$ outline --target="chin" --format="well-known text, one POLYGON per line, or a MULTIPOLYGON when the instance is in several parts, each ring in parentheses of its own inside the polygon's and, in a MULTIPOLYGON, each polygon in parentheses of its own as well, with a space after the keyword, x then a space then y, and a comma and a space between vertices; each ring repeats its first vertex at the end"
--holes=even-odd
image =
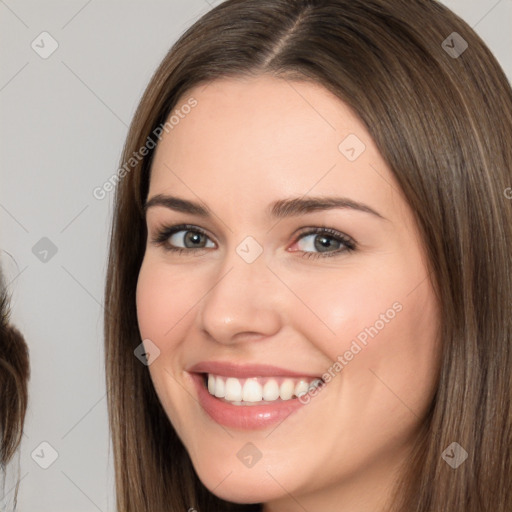
POLYGON ((222 473, 218 467, 212 467, 211 464, 206 463, 210 467, 203 467, 199 466, 196 471, 200 480, 211 493, 225 501, 242 504, 261 503, 282 497, 283 490, 269 474, 265 471, 265 467, 246 469, 237 469, 229 468, 227 464, 222 466, 222 473))

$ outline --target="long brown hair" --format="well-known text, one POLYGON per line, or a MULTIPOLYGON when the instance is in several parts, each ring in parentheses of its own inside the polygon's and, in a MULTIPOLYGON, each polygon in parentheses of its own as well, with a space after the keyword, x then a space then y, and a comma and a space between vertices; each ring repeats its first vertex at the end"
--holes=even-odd
MULTIPOLYGON (((507 512, 512 502, 512 371, 512 203, 504 193, 512 184, 512 90, 501 68, 485 44, 465 22, 435 0, 228 0, 207 13, 182 35, 157 69, 144 94, 130 128, 122 158, 125 163, 167 119, 172 110, 193 86, 220 78, 267 73, 277 78, 318 82, 354 109, 369 131, 415 215, 429 261, 432 281, 441 305, 442 362, 437 391, 412 457, 408 460, 391 509, 398 511, 507 512), (442 459, 443 451, 455 441, 467 451, 468 459, 455 470, 442 459)), ((141 341, 137 323, 135 292, 147 236, 143 208, 147 196, 152 155, 151 151, 128 172, 118 176, 106 288, 105 338, 108 399, 115 465, 118 509, 122 512, 160 512, 193 508, 199 511, 249 510, 252 506, 228 504, 212 495, 198 480, 186 451, 160 405, 146 368, 132 354, 141 341)))
MULTIPOLYGON (((9 297, 4 287, 1 271, 0 272, 0 427, 1 431, 0 446, 0 462, 3 484, 7 464, 11 461, 21 441, 28 399, 29 359, 29 352, 23 336, 10 322, 10 310, 9 297)), ((16 504, 19 480, 15 486, 13 503, 16 504)))

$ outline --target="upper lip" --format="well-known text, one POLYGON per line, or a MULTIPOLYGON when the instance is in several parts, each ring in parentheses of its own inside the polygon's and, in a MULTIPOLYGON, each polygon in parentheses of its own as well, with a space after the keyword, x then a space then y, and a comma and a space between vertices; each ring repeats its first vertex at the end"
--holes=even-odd
POLYGON ((320 378, 318 375, 311 374, 307 372, 298 372, 287 369, 269 365, 253 364, 239 364, 231 362, 213 361, 205 361, 194 365, 186 371, 193 373, 208 373, 220 376, 234 377, 239 378, 246 378, 264 376, 287 376, 297 378, 304 377, 313 379, 320 378))

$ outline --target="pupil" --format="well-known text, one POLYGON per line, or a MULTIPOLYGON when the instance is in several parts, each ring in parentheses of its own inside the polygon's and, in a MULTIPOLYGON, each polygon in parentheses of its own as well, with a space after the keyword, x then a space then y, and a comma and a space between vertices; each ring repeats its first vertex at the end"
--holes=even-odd
POLYGON ((187 241, 192 243, 192 245, 197 245, 198 242, 200 242, 200 237, 202 236, 200 233, 188 232, 185 237, 185 241, 187 242, 187 241))
POLYGON ((315 242, 315 248, 321 252, 321 249, 329 248, 331 247, 333 243, 329 236, 318 236, 316 239, 318 242, 315 242))

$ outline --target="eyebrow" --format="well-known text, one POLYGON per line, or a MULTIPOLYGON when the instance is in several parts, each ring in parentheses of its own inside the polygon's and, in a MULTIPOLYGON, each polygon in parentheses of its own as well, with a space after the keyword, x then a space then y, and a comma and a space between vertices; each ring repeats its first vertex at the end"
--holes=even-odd
MULTIPOLYGON (((306 214, 314 212, 335 209, 349 209, 366 213, 373 215, 383 220, 387 220, 384 216, 366 204, 354 201, 348 198, 327 196, 329 197, 300 197, 278 200, 270 204, 267 213, 270 217, 278 219, 306 214)), ((207 218, 211 217, 209 209, 198 202, 184 199, 173 196, 159 194, 154 196, 145 203, 144 208, 144 214, 150 208, 156 206, 162 206, 177 211, 207 218)))

